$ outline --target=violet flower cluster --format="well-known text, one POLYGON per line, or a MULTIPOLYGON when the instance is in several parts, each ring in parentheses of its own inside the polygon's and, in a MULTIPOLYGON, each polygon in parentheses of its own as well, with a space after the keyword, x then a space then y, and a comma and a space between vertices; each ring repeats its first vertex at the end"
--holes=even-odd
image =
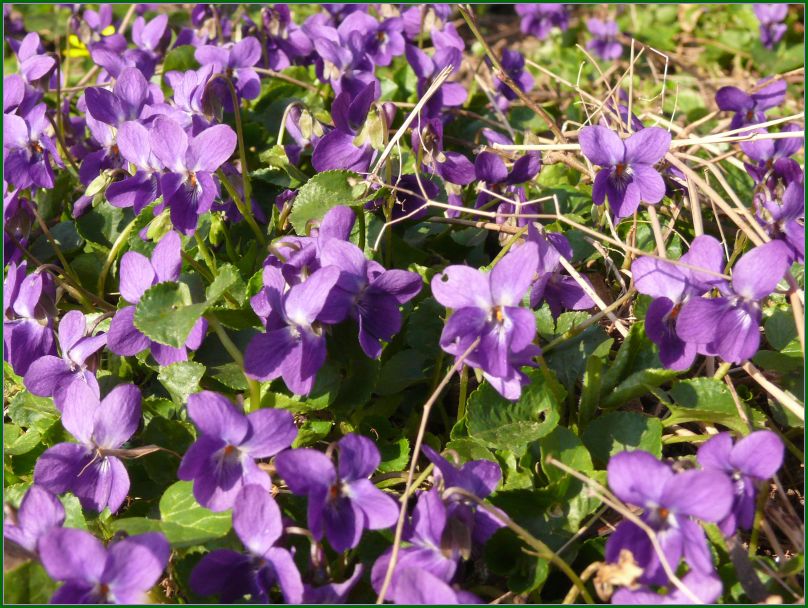
POLYGON ((642 571, 637 581, 640 587, 620 589, 612 598, 613 603, 642 603, 650 598, 662 603, 691 603, 679 588, 665 596, 658 595, 651 587, 673 587, 661 559, 663 555, 669 569, 675 572, 683 558, 689 568, 683 582, 703 603, 712 603, 721 595, 722 585, 715 571, 706 536, 698 521, 716 523, 727 537, 735 534, 736 530, 751 528, 758 493, 763 482, 774 476, 783 463, 784 447, 779 437, 769 430, 755 431, 734 443, 730 433, 720 433, 703 444, 698 450, 697 459, 701 469, 676 473, 670 466, 644 451, 621 452, 611 458, 608 465, 608 483, 615 496, 626 503, 643 509, 641 519, 654 533, 662 554, 657 553, 647 532, 629 519, 621 522, 606 543, 606 562, 617 563, 621 552, 629 551, 633 560, 642 571))

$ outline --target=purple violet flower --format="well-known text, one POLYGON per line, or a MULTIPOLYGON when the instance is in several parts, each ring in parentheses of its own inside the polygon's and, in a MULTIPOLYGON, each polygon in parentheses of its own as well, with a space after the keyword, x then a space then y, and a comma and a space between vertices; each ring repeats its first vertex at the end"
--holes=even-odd
POLYGON ((472 593, 462 590, 457 590, 433 574, 428 569, 421 567, 406 567, 396 571, 395 583, 391 587, 389 598, 396 604, 415 605, 443 605, 466 604, 482 604, 481 600, 472 593))
POLYGON ((753 10, 760 23, 760 40, 762 45, 768 49, 773 49, 782 38, 787 30, 787 25, 783 23, 788 13, 788 4, 753 4, 753 10))
MULTIPOLYGON (((518 185, 531 181, 541 171, 541 155, 537 152, 529 152, 515 160, 509 172, 501 157, 491 152, 480 152, 475 159, 475 172, 477 180, 484 183, 487 189, 496 193, 503 193, 509 198, 522 202, 526 200, 524 188, 518 185)), ((515 221, 518 226, 524 226, 530 222, 527 218, 521 217, 519 208, 508 202, 502 202, 497 205, 498 214, 496 219, 497 223, 502 223, 508 220, 515 221), (519 217, 504 218, 501 214, 515 214, 519 217)), ((480 208, 496 198, 489 194, 481 191, 476 198, 475 207, 480 208)))
POLYGON ((724 86, 717 91, 715 99, 720 110, 735 112, 729 127, 730 130, 753 124, 761 123, 766 121, 765 111, 781 104, 785 99, 787 85, 784 80, 779 80, 762 88, 755 93, 749 94, 733 86, 724 86))
POLYGON ((50 534, 54 528, 61 527, 65 520, 65 510, 59 499, 41 486, 34 484, 26 492, 17 511, 6 518, 3 524, 3 535, 6 541, 10 541, 32 556, 37 556, 39 540, 50 534))
MULTIPOLYGON (((261 58, 261 45, 255 37, 247 37, 235 44, 222 46, 206 45, 198 47, 195 52, 195 57, 202 66, 214 65, 214 73, 221 73, 232 79, 235 88, 240 99, 255 99, 260 93, 260 78, 253 68, 261 58)), ((231 98, 229 93, 224 86, 221 90, 225 103, 225 107, 229 107, 226 102, 231 98)))
MULTIPOLYGON (((740 146, 744 153, 757 163, 753 165, 748 163, 743 164, 747 171, 757 184, 765 184, 769 190, 774 190, 780 181, 787 186, 794 181, 802 181, 802 169, 798 162, 788 157, 798 152, 804 143, 803 138, 784 138, 780 139, 763 139, 741 142, 740 146)), ((791 124, 784 127, 780 132, 803 132, 799 126, 791 124)), ((758 132, 765 133, 764 129, 759 129, 758 132)))
POLYGON ((676 332, 684 341, 697 343, 702 354, 717 355, 727 362, 739 363, 754 356, 760 345, 761 300, 771 294, 791 265, 792 251, 783 241, 772 241, 755 248, 743 255, 734 266, 730 283, 723 282, 717 285, 722 296, 714 298, 692 298, 684 303, 676 323, 676 332))
MULTIPOLYGON (((719 522, 729 513, 733 498, 733 490, 727 475, 718 472, 689 470, 678 474, 648 452, 638 451, 621 452, 612 457, 608 464, 608 482, 611 489, 620 500, 645 509, 641 519, 656 532, 657 538, 671 568, 675 570, 683 556, 692 570, 707 574, 713 571, 712 559, 704 531, 691 517, 710 522, 719 522)), ((616 563, 622 549, 627 549, 644 572, 639 583, 666 585, 667 577, 645 531, 631 521, 622 521, 606 543, 605 562, 616 563)))
MULTIPOLYGON (((501 467, 496 463, 488 460, 476 460, 468 462, 458 467, 427 445, 423 445, 422 450, 426 456, 435 466, 434 476, 436 484, 444 490, 455 487, 461 488, 481 498, 487 498, 496 488, 502 479, 501 467)), ((447 517, 457 519, 464 527, 470 531, 473 542, 481 546, 504 524, 486 510, 477 509, 460 496, 450 497, 446 507, 447 517)))
POLYGON ((118 310, 111 321, 107 342, 109 349, 114 353, 121 356, 133 356, 150 347, 153 358, 163 367, 175 362, 187 360, 187 349, 196 350, 201 344, 207 330, 207 321, 201 317, 193 327, 183 347, 177 348, 152 341, 135 327, 134 320, 136 305, 144 293, 152 286, 162 282, 172 281, 176 282, 179 278, 181 269, 181 239, 175 232, 169 232, 159 242, 152 253, 151 260, 136 252, 129 251, 121 257, 120 274, 120 290, 122 298, 131 304, 118 310))
POLYGON ((45 54, 39 36, 36 32, 29 33, 18 43, 12 39, 7 39, 17 56, 19 67, 19 73, 29 87, 42 83, 47 89, 47 84, 50 77, 54 72, 57 63, 54 57, 45 54))
POLYGON ((264 269, 264 292, 268 308, 266 332, 255 336, 247 347, 244 358, 246 372, 250 377, 263 381, 269 381, 282 376, 288 388, 296 394, 305 395, 312 391, 318 370, 326 360, 326 347, 323 323, 342 321, 345 307, 328 305, 330 295, 340 276, 340 270, 335 267, 328 267, 317 270, 303 282, 286 289, 286 283, 280 269, 269 266, 264 269))
POLYGON ((385 529, 394 525, 398 516, 398 504, 393 498, 377 488, 368 478, 377 468, 380 462, 380 454, 374 443, 365 437, 350 432, 336 443, 339 455, 337 468, 329 457, 313 449, 303 448, 283 452, 277 456, 275 462, 277 470, 293 493, 308 496, 308 526, 314 537, 319 540, 325 535, 334 550, 340 553, 357 546, 364 529, 376 530, 385 529))
POLYGON ((293 22, 288 6, 284 4, 263 6, 261 13, 263 30, 266 37, 268 68, 279 71, 288 67, 298 59, 309 56, 314 50, 312 40, 293 22))
MULTIPOLYGON (((669 585, 670 589, 664 595, 646 586, 641 586, 635 589, 621 588, 613 594, 611 600, 613 604, 622 605, 652 605, 669 604, 680 605, 693 603, 689 597, 677 588, 669 585)), ((697 571, 690 571, 682 578, 682 582, 696 597, 700 599, 702 604, 712 604, 720 597, 723 587, 720 579, 713 573, 704 573, 697 571)))
POLYGON ((520 353, 526 352, 528 359, 539 353, 533 342, 536 331, 536 321, 532 312, 519 306, 523 297, 533 281, 534 273, 524 271, 538 267, 538 254, 536 243, 527 242, 510 252, 488 273, 463 265, 451 265, 432 279, 431 286, 433 295, 437 301, 453 311, 442 332, 440 343, 444 351, 459 358, 479 337, 480 343, 465 359, 467 365, 481 369, 492 378, 499 379, 492 385, 508 399, 517 399, 521 393, 521 386, 528 381, 510 357, 517 357, 522 364, 520 353))
MULTIPOLYGON (((525 57, 519 52, 505 48, 502 52, 501 63, 503 69, 517 86, 524 92, 529 92, 532 88, 534 84, 534 78, 529 72, 525 70, 525 57)), ((501 110, 507 110, 510 101, 513 101, 518 98, 517 94, 508 86, 498 78, 494 76, 493 83, 498 94, 497 103, 501 110)))
POLYGON ((49 189, 54 187, 54 175, 51 161, 62 168, 64 166, 51 137, 47 133, 51 132, 52 128, 46 117, 47 106, 42 103, 33 107, 24 117, 14 114, 3 114, 3 147, 4 179, 19 189, 28 188, 32 186, 49 189))
POLYGON ((417 273, 397 269, 386 270, 376 262, 367 260, 363 252, 355 244, 337 239, 330 239, 324 247, 321 256, 321 263, 325 266, 335 266, 341 271, 336 285, 348 314, 357 321, 359 328, 359 342, 366 355, 371 358, 379 358, 382 351, 380 340, 389 342, 400 329, 402 321, 399 307, 416 296, 421 288, 422 281, 417 273))
POLYGON ((348 596, 353 588, 359 581, 364 571, 364 569, 361 563, 355 566, 353 572, 350 577, 341 582, 331 582, 319 586, 315 586, 304 584, 303 604, 345 604, 348 596))
POLYGON ((237 140, 236 134, 228 125, 215 125, 189 137, 180 125, 172 119, 164 116, 157 116, 154 121, 150 135, 151 151, 169 171, 160 176, 160 187, 164 200, 171 210, 171 221, 175 228, 187 235, 191 235, 195 232, 199 216, 209 211, 214 200, 220 193, 213 174, 235 151, 237 140))
POLYGON ((518 4, 514 7, 516 12, 521 18, 521 31, 526 34, 534 36, 540 40, 544 40, 549 34, 553 27, 557 27, 563 31, 567 30, 569 16, 566 6, 563 4, 546 3, 548 4, 518 4))
POLYGON ((27 261, 18 265, 12 261, 8 266, 3 288, 3 307, 4 313, 3 326, 4 360, 9 362, 15 374, 22 376, 26 374, 32 362, 43 356, 55 354, 53 327, 53 319, 55 315, 56 288, 51 276, 45 272, 37 272, 27 275, 27 261))
POLYGON ((362 129, 368 118, 368 113, 374 100, 374 87, 372 83, 363 87, 358 94, 354 95, 345 90, 336 96, 332 104, 331 112, 335 127, 318 140, 312 155, 312 166, 319 172, 335 169, 344 169, 360 172, 367 171, 374 151, 367 135, 362 129))
POLYGON ((691 298, 701 296, 722 280, 714 275, 722 273, 724 263, 723 250, 719 241, 709 235, 701 235, 694 239, 688 252, 680 258, 681 262, 711 271, 712 275, 695 271, 669 262, 648 257, 641 257, 632 263, 631 269, 637 291, 654 298, 646 313, 645 330, 647 335, 659 348, 660 360, 667 369, 684 370, 691 366, 698 351, 698 344, 684 341, 677 332, 677 320, 683 305, 691 298))
MULTIPOLYGON (((399 574, 409 568, 413 567, 427 570, 438 579, 446 583, 450 582, 455 575, 461 554, 469 555, 469 543, 464 539, 461 547, 453 534, 454 530, 449 523, 446 506, 437 488, 420 493, 409 524, 405 526, 403 538, 408 544, 400 549, 391 583, 395 585, 399 574)), ((371 582, 374 589, 378 593, 385 578, 392 552, 390 547, 374 563, 371 574, 371 582)))
MULTIPOLYGON (((452 46, 448 46, 437 49, 431 57, 416 46, 408 44, 405 49, 405 55, 414 72, 418 79, 417 89, 419 97, 423 95, 443 69, 451 64, 457 73, 463 61, 462 50, 452 46)), ((424 106, 423 113, 426 119, 439 118, 444 107, 456 107, 465 103, 468 93, 461 83, 445 81, 424 106)))
POLYGON ((782 440, 773 432, 766 430, 753 432, 733 445, 732 436, 728 433, 721 433, 711 438, 698 449, 697 458, 703 469, 723 472, 732 480, 734 491, 734 500, 731 511, 718 525, 726 536, 734 534, 737 528, 752 529, 758 491, 761 483, 774 476, 783 463, 784 455, 784 446, 782 440))
POLYGON ((226 397, 210 391, 202 391, 191 395, 188 399, 188 414, 199 431, 197 441, 186 451, 178 471, 178 477, 183 480, 194 481, 193 492, 198 503, 213 511, 222 511, 232 508, 242 487, 255 483, 267 491, 271 486, 269 475, 258 467, 255 460, 270 457, 291 445, 297 433, 292 414, 285 410, 271 409, 261 409, 244 416, 226 397))
POLYGON ((778 201, 767 198, 758 207, 756 217, 772 239, 778 239, 786 243, 792 249, 792 261, 804 263, 805 231, 804 225, 805 207, 804 186, 802 178, 789 184, 782 196, 782 200, 778 201))
POLYGON ((107 337, 105 333, 86 335, 87 328, 84 314, 76 310, 71 310, 64 315, 58 326, 58 340, 61 357, 46 355, 34 361, 30 366, 24 377, 25 386, 32 393, 39 396, 52 397, 56 408, 63 412, 67 388, 74 382, 82 382, 92 389, 97 398, 101 394, 95 375, 96 362, 92 360, 92 356, 106 345, 107 337))
POLYGON ((622 54, 622 45, 617 40, 619 33, 617 23, 613 20, 606 21, 595 18, 591 18, 586 21, 588 31, 594 37, 587 43, 586 48, 592 50, 601 60, 608 61, 619 59, 622 54))
POLYGON ((276 545, 284 532, 280 508, 263 485, 249 484, 242 487, 235 500, 233 507, 233 528, 246 550, 246 554, 226 549, 217 549, 205 555, 191 573, 190 584, 195 593, 202 596, 217 595, 222 602, 233 603, 249 594, 251 603, 269 603, 271 588, 278 584, 287 604, 301 603, 304 589, 300 574, 289 550, 276 545))
POLYGON ((40 542, 41 562, 51 578, 66 582, 53 595, 50 602, 60 604, 133 604, 146 603, 148 590, 157 583, 167 564, 170 554, 170 545, 162 534, 153 532, 131 536, 112 544, 107 548, 89 532, 78 529, 60 528, 45 537, 40 542))
POLYGON ((123 462, 115 455, 120 447, 130 439, 137 429, 141 419, 141 395, 139 389, 131 384, 118 385, 102 401, 88 385, 81 382, 72 382, 66 391, 62 416, 62 425, 80 443, 60 443, 46 450, 38 459, 34 471, 34 481, 55 494, 59 494, 70 491, 78 497, 83 507, 101 512, 107 507, 114 513, 121 507, 129 491, 130 480, 123 462))
POLYGON ((662 177, 653 165, 660 161, 668 151, 671 140, 670 132, 658 127, 643 128, 623 141, 612 129, 601 126, 590 126, 580 130, 579 141, 583 154, 594 164, 602 167, 595 177, 592 194, 594 204, 601 205, 607 197, 615 218, 620 219, 632 215, 642 201, 651 204, 659 203, 665 195, 666 189, 662 177))
POLYGON ((546 301, 554 317, 558 317, 564 309, 571 310, 585 310, 596 305, 574 278, 562 273, 563 269, 560 260, 562 256, 568 260, 572 260, 573 254, 572 247, 564 234, 548 232, 542 235, 533 223, 529 223, 527 241, 536 243, 538 252, 538 278, 531 289, 530 298, 530 308, 538 308, 542 301, 546 301))

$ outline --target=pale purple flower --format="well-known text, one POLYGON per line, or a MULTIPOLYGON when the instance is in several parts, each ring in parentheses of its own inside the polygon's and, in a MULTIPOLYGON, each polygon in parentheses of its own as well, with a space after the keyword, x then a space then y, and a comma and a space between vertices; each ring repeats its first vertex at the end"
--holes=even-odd
POLYGON ((292 20, 289 8, 286 4, 266 5, 261 10, 261 21, 266 40, 268 68, 275 70, 282 70, 288 67, 298 59, 310 55, 314 49, 312 40, 292 20))
POLYGON ((699 344, 699 352, 710 355, 717 355, 728 362, 739 363, 754 356, 760 345, 760 323, 762 315, 760 301, 772 293, 791 265, 792 251, 784 242, 778 240, 756 247, 741 257, 733 268, 732 281, 717 284, 722 296, 714 298, 691 298, 683 304, 676 325, 676 332, 683 340, 699 344))
POLYGON ((22 260, 23 252, 17 244, 27 248, 31 227, 34 221, 34 216, 31 204, 28 198, 20 196, 20 189, 8 193, 8 183, 3 181, 3 208, 4 236, 3 250, 4 256, 4 264, 8 265, 12 261, 18 263, 22 260))
POLYGON ((196 350, 201 344, 207 330, 207 321, 201 317, 192 328, 183 347, 177 348, 152 341, 134 326, 134 317, 137 303, 147 290, 158 283, 179 280, 182 262, 180 237, 174 232, 168 232, 155 247, 150 260, 137 252, 129 251, 121 258, 120 277, 120 292, 123 299, 132 305, 119 309, 111 321, 107 343, 112 352, 121 356, 133 356, 149 348, 153 357, 160 365, 165 366, 175 362, 187 360, 187 349, 196 350))
POLYGON ((734 445, 730 433, 721 433, 711 438, 700 447, 697 454, 699 464, 706 470, 721 471, 731 478, 734 490, 734 500, 731 511, 718 525, 725 535, 731 535, 739 528, 748 530, 752 528, 758 491, 763 482, 774 476, 783 463, 784 455, 784 446, 782 440, 773 432, 766 430, 753 432, 737 441, 734 445))
MULTIPOLYGON (((475 172, 477 180, 484 182, 486 189, 495 193, 502 193, 508 198, 522 202, 526 200, 524 188, 518 185, 531 181, 541 171, 541 155, 537 152, 529 152, 515 160, 509 172, 501 157, 491 152, 480 152, 475 159, 475 172)), ((497 223, 503 223, 507 220, 515 221, 518 226, 528 225, 529 220, 521 215, 521 208, 509 202, 500 202, 497 207, 498 214, 496 219, 497 223), (499 214, 511 214, 517 217, 506 218, 499 214)), ((485 192, 479 192, 475 205, 478 209, 497 198, 485 192)))
POLYGON ((283 452, 276 457, 275 463, 278 472, 293 493, 308 496, 308 526, 314 537, 319 540, 325 535, 334 550, 341 553, 357 546, 364 529, 377 530, 389 528, 394 525, 398 516, 398 505, 392 497, 377 488, 368 478, 380 464, 380 454, 374 443, 366 437, 350 433, 336 443, 339 454, 336 468, 328 456, 309 448, 302 448, 283 452))
MULTIPOLYGON (((214 65, 214 73, 222 73, 232 80, 240 99, 255 99, 260 92, 260 78, 253 68, 261 58, 261 45, 255 37, 247 37, 234 44, 221 46, 207 45, 198 47, 195 52, 195 57, 202 66, 209 65, 214 65)), ((227 101, 231 97, 226 87, 220 87, 221 94, 225 96, 225 106, 229 108, 227 101)))
POLYGON ((567 30, 569 16, 565 4, 558 4, 549 3, 545 4, 517 4, 515 7, 516 12, 521 18, 521 31, 526 34, 532 35, 543 41, 549 34, 553 27, 557 27, 563 31, 567 30))
POLYGON ((703 273, 666 261, 648 257, 641 257, 632 263, 631 269, 635 285, 639 292, 654 298, 646 313, 645 326, 646 335, 659 347, 659 357, 664 366, 670 369, 685 370, 691 366, 698 351, 698 343, 684 341, 677 332, 677 320, 683 305, 691 298, 701 296, 722 280, 716 274, 723 272, 724 258, 723 249, 719 241, 709 235, 701 235, 694 239, 688 252, 679 259, 683 263, 708 270, 714 274, 703 273))
POLYGON ((344 169, 360 172, 367 171, 373 154, 373 149, 367 137, 359 138, 375 96, 373 83, 364 86, 355 96, 346 90, 336 96, 332 104, 331 113, 335 127, 318 140, 312 155, 312 166, 319 172, 335 169, 344 169))
MULTIPOLYGON (((638 451, 621 452, 612 457, 608 464, 608 483, 613 493, 622 501, 643 508, 642 520, 655 531, 659 543, 671 568, 676 570, 683 556, 691 569, 705 574, 713 572, 712 559, 704 531, 692 517, 709 522, 719 522, 729 513, 733 499, 732 487, 727 475, 718 472, 689 470, 678 474, 669 466, 661 462, 648 452, 638 451)), ((606 543, 605 562, 617 563, 621 549, 629 550, 638 566, 644 570, 639 583, 666 585, 668 579, 646 532, 631 521, 622 521, 606 543)))
POLYGON ((66 392, 72 382, 82 382, 92 389, 96 396, 100 396, 100 391, 95 375, 96 362, 91 357, 106 345, 107 335, 103 333, 88 336, 85 315, 79 311, 73 309, 64 315, 58 326, 58 338, 60 357, 46 355, 34 361, 30 366, 24 377, 25 386, 31 393, 41 396, 52 397, 58 410, 63 411, 66 392))
POLYGON ((247 552, 242 553, 227 549, 217 549, 205 555, 190 574, 190 585, 197 595, 218 595, 221 602, 234 603, 248 594, 252 603, 268 603, 271 590, 276 584, 280 589, 287 604, 302 603, 304 587, 290 550, 276 546, 284 531, 280 508, 263 485, 249 484, 242 487, 235 500, 233 507, 233 527, 247 552))
POLYGON ((17 56, 19 68, 19 73, 28 85, 33 86, 42 83, 46 89, 49 77, 53 74, 56 67, 56 61, 54 57, 46 54, 40 40, 40 36, 35 32, 30 32, 18 43, 9 37, 8 41, 17 56))
POLYGON ((389 597, 395 604, 416 605, 430 605, 479 604, 484 603, 472 593, 452 587, 425 568, 421 567, 406 567, 396 571, 395 583, 391 585, 389 597))
POLYGON ((154 532, 131 536, 112 544, 107 548, 89 532, 78 529, 60 528, 40 541, 41 562, 51 578, 65 582, 51 597, 51 603, 66 604, 138 604, 146 602, 148 592, 159 580, 168 562, 170 551, 169 543, 161 533, 154 532))
POLYGON ((670 132, 658 127, 643 128, 623 141, 612 129, 601 126, 590 126, 580 130, 579 141, 583 154, 594 164, 602 167, 595 177, 592 195, 595 204, 601 205, 607 197, 612 210, 617 219, 632 215, 642 201, 654 205, 661 201, 666 192, 665 183, 654 165, 660 161, 668 151, 671 140, 670 132))
POLYGON ((778 80, 760 89, 756 93, 749 94, 733 86, 724 86, 717 91, 715 99, 718 106, 721 110, 735 112, 729 126, 730 130, 739 128, 748 125, 761 123, 766 121, 765 111, 781 104, 785 99, 787 85, 784 80, 778 80))
MULTIPOLYGON (((469 266, 451 265, 432 279, 431 286, 433 295, 439 303, 453 310, 442 332, 440 343, 443 350, 459 358, 479 337, 480 342, 465 359, 465 363, 509 383, 504 395, 511 400, 519 397, 523 377, 509 358, 526 350, 533 351, 536 328, 535 318, 531 311, 520 307, 521 301, 533 281, 534 271, 539 262, 536 243, 527 242, 510 252, 487 274, 469 266)), ((504 386, 495 384, 495 388, 503 392, 504 386)))
MULTIPOLYGON (((798 162, 789 157, 799 152, 804 143, 804 138, 782 138, 780 139, 760 139, 751 141, 741 142, 740 146, 744 153, 753 160, 755 164, 745 163, 744 165, 747 171, 757 184, 765 184, 770 191, 774 191, 780 181, 787 186, 794 181, 802 181, 802 168, 798 162)), ((791 124, 784 127, 780 132, 803 132, 799 126, 791 124)), ((757 129, 758 133, 766 133, 764 129, 757 129)))
POLYGON ((54 174, 51 162, 62 168, 63 164, 50 135, 52 128, 46 116, 47 108, 43 102, 35 106, 23 117, 16 114, 3 114, 3 145, 4 179, 19 189, 37 187, 51 189, 54 185, 54 174))
MULTIPOLYGON (((502 50, 501 62, 502 68, 517 86, 524 92, 529 92, 532 88, 534 84, 534 78, 529 72, 525 70, 525 58, 520 52, 511 50, 506 48, 502 50)), ((501 110, 506 110, 509 106, 509 102, 518 98, 518 95, 507 85, 498 78, 494 77, 493 82, 498 94, 497 103, 501 110)))
POLYGON ((787 30, 787 26, 784 22, 788 13, 788 4, 753 4, 753 10, 760 23, 760 40, 764 47, 768 49, 773 49, 782 38, 787 30))
POLYGON ((588 31, 594 37, 587 43, 586 48, 592 50, 601 60, 608 61, 619 59, 622 54, 622 45, 617 40, 619 33, 617 23, 613 20, 606 21, 595 18, 591 18, 586 21, 588 31))
POLYGON ((369 84, 374 84, 374 99, 381 94, 380 84, 374 73, 374 64, 366 52, 364 32, 356 30, 350 21, 344 26, 334 27, 325 23, 315 15, 302 24, 302 31, 308 35, 313 42, 317 57, 315 64, 317 76, 321 81, 330 83, 336 95, 347 92, 352 96, 356 95, 369 84))
MULTIPOLYGON (((462 50, 452 46, 447 46, 436 50, 432 57, 414 45, 408 44, 405 49, 405 55, 415 74, 418 78, 417 92, 419 96, 423 95, 431 85, 433 81, 446 66, 453 66, 455 73, 459 70, 463 59, 462 50)), ((460 83, 446 80, 427 102, 422 111, 425 118, 439 118, 444 107, 457 107, 464 103, 468 95, 467 91, 460 83)))
POLYGON ((364 571, 364 569, 361 563, 355 566, 353 572, 350 577, 341 582, 332 582, 317 586, 304 584, 303 604, 345 604, 348 596, 353 588, 359 581, 364 571))
POLYGON ((191 395, 188 399, 188 415, 199 431, 197 441, 186 451, 178 471, 178 477, 184 481, 194 480, 193 493, 198 503, 213 511, 225 511, 233 506, 239 493, 244 486, 255 484, 268 491, 271 486, 269 475, 257 466, 256 459, 269 458, 292 444, 297 432, 292 416, 287 410, 271 409, 260 409, 246 416, 222 395, 209 391, 202 391, 191 395))
POLYGON ((5 540, 12 542, 32 556, 37 555, 39 541, 65 522, 65 510, 59 499, 41 486, 34 484, 26 492, 17 511, 7 516, 3 523, 3 535, 5 540))
POLYGON ((805 235, 804 223, 805 207, 804 187, 803 179, 789 184, 779 201, 766 197, 758 207, 756 216, 763 227, 772 238, 782 240, 791 248, 793 260, 802 263, 804 259, 805 235))
POLYGON ((139 389, 131 384, 118 385, 102 401, 92 389, 82 382, 74 382, 67 388, 62 415, 62 425, 80 443, 60 443, 48 449, 38 458, 34 472, 34 481, 50 491, 59 494, 70 491, 79 498, 83 507, 100 512, 108 507, 113 514, 119 509, 128 494, 130 482, 124 463, 115 455, 121 446, 128 441, 138 428, 141 418, 141 395, 139 389))

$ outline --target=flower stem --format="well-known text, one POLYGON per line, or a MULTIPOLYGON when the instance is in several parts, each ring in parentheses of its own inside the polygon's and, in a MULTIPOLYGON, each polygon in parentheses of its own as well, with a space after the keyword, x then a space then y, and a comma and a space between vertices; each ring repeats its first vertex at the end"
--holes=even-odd
POLYGON ((211 314, 205 316, 209 324, 215 331, 225 349, 237 365, 241 368, 249 387, 250 399, 249 407, 245 407, 246 414, 260 406, 260 386, 257 381, 249 377, 244 369, 244 362, 243 357, 237 346, 233 343, 229 336, 217 319, 211 314))
POLYGON ((235 189, 223 171, 220 168, 216 173, 218 177, 224 186, 228 193, 233 199, 239 211, 258 239, 262 246, 266 246, 266 239, 260 228, 252 215, 247 209, 244 202, 235 189))
POLYGON ((112 246, 109 252, 99 275, 97 286, 97 292, 100 298, 104 297, 106 281, 109 272, 121 249, 135 226, 136 219, 133 219, 118 236, 112 246))
POLYGON ((459 395, 458 404, 457 421, 460 422, 465 417, 468 383, 468 366, 463 365, 460 371, 460 376, 459 395))
POLYGON ((194 234, 195 239, 199 251, 206 264, 212 273, 213 277, 217 276, 218 272, 215 260, 212 255, 203 238, 200 236, 198 230, 194 234))
POLYGON ((720 365, 718 369, 715 373, 713 377, 716 380, 721 380, 724 378, 731 368, 732 364, 728 362, 725 362, 720 365))

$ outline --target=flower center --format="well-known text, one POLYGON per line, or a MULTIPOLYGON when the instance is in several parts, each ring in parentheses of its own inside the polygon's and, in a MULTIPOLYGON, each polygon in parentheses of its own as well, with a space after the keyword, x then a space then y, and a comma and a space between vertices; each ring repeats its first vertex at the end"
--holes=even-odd
POLYGON ((189 171, 188 174, 188 182, 190 183, 191 187, 196 188, 198 184, 198 182, 194 171, 189 171))
POLYGON ((658 514, 661 520, 666 521, 670 513, 669 509, 662 507, 661 506, 658 510, 658 514))
POLYGON ((502 306, 497 305, 493 309, 493 316, 495 321, 500 325, 504 323, 505 319, 505 315, 502 306))
POLYGON ((231 456, 236 451, 236 447, 228 444, 224 449, 223 452, 224 456, 227 457, 231 456))
POLYGON ((754 111, 750 110, 746 112, 746 118, 749 122, 750 121, 754 119, 754 111))
POLYGON ((627 167, 624 163, 618 163, 616 166, 616 173, 618 177, 622 177, 626 171, 627 167))

